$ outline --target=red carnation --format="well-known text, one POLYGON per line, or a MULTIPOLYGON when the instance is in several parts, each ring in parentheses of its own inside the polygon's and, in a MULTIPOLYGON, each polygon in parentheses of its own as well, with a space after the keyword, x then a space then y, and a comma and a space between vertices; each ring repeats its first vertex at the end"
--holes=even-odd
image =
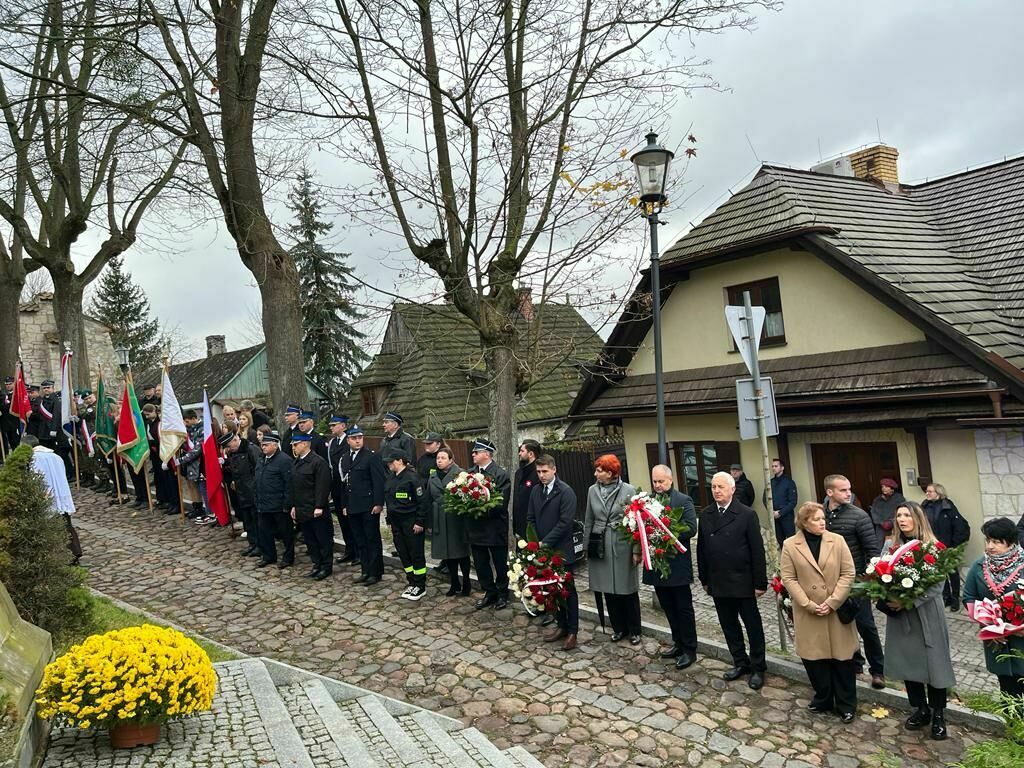
POLYGON ((561 566, 564 562, 562 557, 556 554, 551 557, 551 565, 557 567, 561 566))
POLYGON ((474 500, 478 500, 481 496, 480 492, 476 490, 473 490, 470 495, 474 500))
POLYGON ((535 541, 532 541, 527 543, 526 549, 531 552, 537 552, 540 547, 539 543, 535 541))
POLYGON ((935 541, 934 544, 935 548, 940 551, 946 549, 946 545, 945 545, 940 541, 935 541))
POLYGON ((910 566, 914 564, 914 557, 908 553, 902 559, 903 564, 910 566))
POLYGON ((634 541, 640 541, 641 537, 641 534, 639 530, 633 533, 633 537, 634 541))
POLYGON ((532 579, 536 577, 537 571, 536 567, 532 565, 528 565, 526 569, 526 574, 528 578, 532 579))
POLYGON ((930 565, 934 565, 936 563, 936 559, 933 555, 929 554, 924 554, 924 562, 930 565))
POLYGON ((665 550, 661 548, 656 548, 655 551, 655 555, 659 557, 664 555, 665 554, 665 550))
POLYGON ((573 580, 573 576, 572 572, 566 572, 563 577, 564 582, 568 583, 572 581, 573 580))
POLYGON ((547 562, 548 558, 544 555, 541 555, 537 557, 537 562, 542 563, 542 564, 547 562))

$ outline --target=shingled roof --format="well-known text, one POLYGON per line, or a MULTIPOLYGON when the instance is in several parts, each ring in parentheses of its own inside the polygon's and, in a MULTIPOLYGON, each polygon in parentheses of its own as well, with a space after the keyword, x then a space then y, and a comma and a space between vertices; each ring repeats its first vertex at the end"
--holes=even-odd
MULTIPOLYGON (((244 348, 169 366, 169 373, 178 402, 183 406, 203 401, 203 387, 206 386, 212 399, 232 381, 237 375, 263 348, 264 343, 244 348)), ((162 371, 158 367, 135 378, 136 389, 140 392, 145 385, 155 385, 161 382, 162 371)))
MULTIPOLYGON (((380 409, 398 411, 410 431, 441 430, 456 432, 485 429, 490 421, 485 368, 479 337, 473 324, 452 305, 395 303, 381 351, 353 382, 344 412, 368 422, 363 428, 371 428, 379 414, 362 413, 361 388, 373 385, 389 385, 389 389, 380 409)), ((516 413, 520 425, 562 422, 582 382, 581 365, 596 358, 603 341, 571 305, 552 303, 534 305, 534 317, 528 322, 521 317, 516 321, 521 340, 520 356, 534 382, 517 406, 516 413)))

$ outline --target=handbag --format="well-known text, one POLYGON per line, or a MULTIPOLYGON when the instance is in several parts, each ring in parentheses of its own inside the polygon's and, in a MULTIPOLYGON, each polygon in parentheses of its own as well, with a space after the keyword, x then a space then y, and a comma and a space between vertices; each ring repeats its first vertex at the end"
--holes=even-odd
POLYGON ((591 532, 588 540, 587 549, 588 558, 597 560, 604 559, 606 553, 605 548, 604 530, 598 533, 591 532))
POLYGON ((851 624, 856 618, 862 606, 860 598, 850 597, 837 609, 836 614, 842 624, 851 624))

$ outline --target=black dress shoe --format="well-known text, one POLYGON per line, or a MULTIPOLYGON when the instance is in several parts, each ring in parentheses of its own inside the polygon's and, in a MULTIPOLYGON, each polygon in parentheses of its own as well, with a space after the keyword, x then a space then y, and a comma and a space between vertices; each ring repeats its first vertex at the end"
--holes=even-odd
POLYGON ((291 561, 283 561, 278 564, 278 568, 283 569, 288 568, 293 566, 293 562, 291 561))
POLYGON ((832 712, 832 708, 830 707, 820 706, 812 702, 805 706, 807 710, 813 713, 820 714, 828 714, 832 712))
POLYGON ((313 578, 322 570, 318 567, 314 567, 304 576, 307 578, 313 578))
POLYGON ((611 642, 616 643, 620 641, 625 638, 626 634, 625 632, 616 631, 611 635, 610 640, 611 642))
POLYGON ((475 610, 480 610, 496 603, 497 599, 497 595, 490 594, 485 596, 477 601, 474 605, 475 610))
POLYGON ((460 586, 455 585, 451 585, 449 589, 445 594, 445 596, 450 597, 457 595, 461 590, 460 586))
POLYGON ((502 610, 508 607, 508 602, 505 597, 501 597, 497 599, 494 605, 494 610, 502 610))
POLYGON ((848 724, 852 722, 855 718, 855 713, 851 712, 847 712, 839 714, 840 720, 843 724, 848 724))
POLYGON ((312 578, 317 581, 321 581, 331 576, 331 571, 321 570, 312 578))
POLYGON ((911 716, 906 719, 905 724, 905 728, 912 731, 919 730, 925 725, 929 723, 932 719, 932 711, 926 706, 918 708, 911 716))
POLYGON ((764 673, 760 672, 753 672, 748 681, 748 686, 753 690, 760 690, 764 684, 764 673))
POLYGON ((660 653, 660 657, 664 659, 672 658, 676 658, 683 654, 683 650, 673 643, 669 648, 665 650, 660 653))
POLYGON ((934 740, 944 740, 948 737, 948 733, 944 718, 944 712, 940 709, 936 709, 933 713, 931 724, 931 738, 934 740))
POLYGON ((363 582, 363 586, 371 586, 376 584, 380 582, 382 578, 374 576, 366 578, 363 582))
POLYGON ((695 657, 682 650, 676 659, 675 665, 676 669, 681 670, 685 669, 691 666, 695 663, 695 657))
POLYGON ((264 568, 274 563, 276 561, 269 561, 265 559, 261 559, 260 561, 256 563, 256 568, 264 568))
POLYGON ((362 574, 352 580, 352 583, 356 584, 360 584, 365 582, 369 578, 366 574, 362 574))
POLYGON ((630 644, 635 646, 641 644, 642 640, 642 636, 638 634, 630 636, 630 644))
POLYGON ((727 681, 733 681, 738 679, 743 676, 752 673, 749 667, 733 667, 722 674, 722 678, 727 681))

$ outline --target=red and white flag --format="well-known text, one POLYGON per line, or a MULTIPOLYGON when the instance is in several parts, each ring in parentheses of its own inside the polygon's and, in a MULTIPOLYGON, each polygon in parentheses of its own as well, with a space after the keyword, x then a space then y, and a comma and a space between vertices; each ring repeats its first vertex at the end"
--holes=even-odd
POLYGON ((19 429, 23 432, 32 410, 31 402, 28 395, 21 363, 19 362, 16 368, 16 378, 15 385, 10 406, 10 412, 14 415, 18 417, 21 423, 19 429))
POLYGON ((203 441, 202 448, 207 496, 210 508, 221 526, 227 525, 230 520, 226 492, 223 482, 223 475, 220 463, 219 449, 212 427, 213 421, 207 392, 204 389, 203 404, 203 441))
POLYGON ((84 419, 79 422, 81 429, 83 444, 88 456, 94 456, 95 452, 92 437, 84 419))

